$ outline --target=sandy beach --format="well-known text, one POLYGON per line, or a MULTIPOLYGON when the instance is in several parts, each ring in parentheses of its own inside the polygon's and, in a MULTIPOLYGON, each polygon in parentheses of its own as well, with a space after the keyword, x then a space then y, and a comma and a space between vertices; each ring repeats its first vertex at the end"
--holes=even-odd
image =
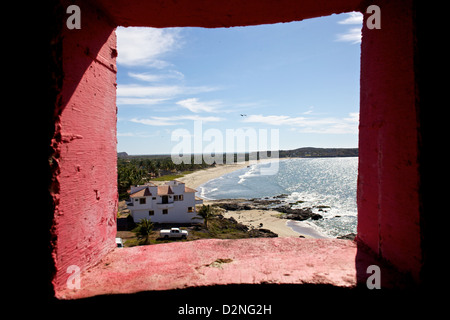
MULTIPOLYGON (((256 228, 263 228, 268 229, 275 233, 277 233, 279 237, 298 237, 302 235, 294 231, 285 224, 289 220, 277 218, 280 214, 279 212, 270 210, 247 210, 243 211, 226 211, 223 217, 228 218, 233 217, 237 221, 242 224, 256 228)), ((310 237, 306 235, 302 236, 310 237)))
POLYGON ((195 189, 208 181, 219 177, 223 175, 234 171, 248 166, 250 164, 247 162, 242 162, 244 163, 228 164, 218 165, 215 167, 196 171, 183 177, 176 179, 179 181, 184 182, 186 186, 195 189))
POLYGON ((223 175, 248 166, 254 164, 261 163, 265 163, 275 161, 275 159, 261 159, 263 160, 241 162, 230 164, 226 164, 216 165, 216 167, 196 171, 183 177, 177 179, 177 180, 185 183, 188 187, 196 189, 201 185, 211 180, 219 177, 223 175))
MULTIPOLYGON (((257 228, 263 228, 268 229, 278 234, 279 237, 296 237, 303 236, 306 238, 314 237, 314 235, 309 233, 306 228, 304 233, 296 232, 285 224, 291 220, 279 219, 280 212, 272 210, 245 210, 243 211, 226 211, 222 214, 227 218, 233 217, 237 221, 245 225, 257 228)), ((244 162, 240 163, 219 165, 215 167, 197 171, 176 180, 184 182, 187 186, 195 189, 196 188, 210 180, 217 178, 223 175, 248 166, 252 164, 273 161, 273 159, 266 159, 256 162, 244 162)), ((215 201, 204 200, 204 204, 211 204, 215 201)))

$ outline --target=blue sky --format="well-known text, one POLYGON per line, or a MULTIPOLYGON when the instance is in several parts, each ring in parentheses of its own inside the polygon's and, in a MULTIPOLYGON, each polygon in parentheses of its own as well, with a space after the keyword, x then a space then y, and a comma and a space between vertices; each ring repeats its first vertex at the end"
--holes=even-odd
POLYGON ((118 152, 124 151, 130 154, 170 154, 177 142, 170 138, 176 129, 184 129, 185 134, 194 134, 194 122, 201 123, 203 132, 213 128, 222 132, 225 140, 226 129, 279 130, 279 148, 283 150, 309 146, 318 147, 357 147, 358 136, 360 53, 362 14, 347 13, 295 22, 255 26, 211 29, 199 28, 117 28, 118 68, 117 80, 118 130, 118 152))

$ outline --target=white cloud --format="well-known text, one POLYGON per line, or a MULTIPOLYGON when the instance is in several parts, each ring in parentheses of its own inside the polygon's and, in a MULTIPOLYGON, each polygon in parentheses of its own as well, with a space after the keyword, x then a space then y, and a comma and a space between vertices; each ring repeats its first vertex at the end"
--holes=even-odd
POLYGON ((219 90, 217 87, 205 86, 199 86, 193 87, 187 86, 171 85, 149 86, 145 86, 133 84, 127 84, 121 85, 119 84, 117 88, 117 104, 156 104, 176 97, 180 95, 188 95, 209 92, 219 90))
POLYGON ((201 121, 206 122, 218 122, 223 120, 222 118, 213 116, 207 116, 189 115, 185 115, 187 116, 174 117, 183 120, 201 121))
POLYGON ((358 132, 359 113, 350 113, 348 117, 342 118, 332 118, 334 117, 323 118, 292 117, 281 115, 270 115, 266 116, 260 115, 249 115, 242 121, 248 123, 258 123, 279 126, 289 126, 296 129, 296 131, 307 133, 320 133, 337 134, 352 133, 354 134, 358 132))
POLYGON ((156 131, 155 133, 151 134, 146 133, 142 132, 127 132, 123 133, 119 132, 117 134, 118 137, 126 137, 141 138, 145 138, 156 137, 160 135, 160 131, 156 131))
POLYGON ((281 116, 275 115, 264 116, 262 115, 248 115, 248 116, 244 118, 243 122, 250 123, 260 123, 274 125, 301 125, 301 123, 305 121, 306 118, 302 117, 292 117, 280 115, 281 116))
POLYGON ((304 115, 308 115, 313 113, 314 111, 314 106, 309 106, 307 111, 303 112, 304 115))
POLYGON ((117 132, 117 136, 120 137, 133 137, 137 135, 134 133, 129 132, 125 133, 123 133, 117 132))
POLYGON ((160 75, 145 73, 138 73, 128 72, 128 76, 129 76, 135 79, 148 82, 157 82, 162 80, 162 76, 160 75))
POLYGON ((152 105, 159 104, 163 102, 168 100, 169 99, 158 98, 160 99, 145 98, 141 98, 123 97, 118 97, 117 100, 117 105, 152 105))
POLYGON ((173 118, 163 117, 153 117, 149 119, 140 119, 134 118, 130 120, 131 122, 138 123, 146 125, 157 126, 167 126, 179 124, 180 123, 172 122, 173 118))
POLYGON ((338 22, 338 24, 353 25, 359 25, 359 27, 355 27, 347 30, 347 32, 343 33, 337 35, 336 40, 337 41, 345 42, 349 42, 353 44, 356 44, 361 43, 361 29, 363 21, 363 14, 359 12, 349 12, 351 13, 347 13, 347 18, 338 22))
POLYGON ((355 112, 353 113, 349 113, 349 117, 347 118, 343 118, 347 121, 352 122, 359 123, 359 112, 355 112))
POLYGON ((349 29, 346 33, 340 34, 338 34, 336 39, 337 41, 346 42, 350 42, 353 44, 361 43, 361 28, 351 28, 353 29, 349 29))
POLYGON ((170 28, 160 29, 156 28, 130 27, 128 28, 120 27, 116 29, 117 39, 117 44, 118 52, 117 63, 128 66, 143 66, 152 67, 160 69, 171 65, 168 61, 161 60, 161 56, 166 53, 172 51, 180 46, 180 29, 176 28, 170 28))
POLYGON ((186 120, 196 121, 211 122, 218 122, 224 120, 219 117, 208 116, 210 117, 204 117, 196 115, 180 115, 182 116, 164 117, 151 117, 146 119, 142 119, 134 118, 129 121, 137 123, 154 126, 167 126, 180 125, 184 124, 186 120))
POLYGON ((338 22, 340 24, 362 24, 363 20, 363 14, 359 12, 349 12, 351 13, 347 13, 347 18, 338 22))
POLYGON ((172 70, 164 74, 139 73, 132 72, 128 72, 128 76, 133 78, 139 80, 147 82, 159 82, 170 79, 181 80, 184 78, 184 74, 180 72, 175 70, 172 70))
POLYGON ((203 112, 217 112, 222 102, 218 101, 201 102, 196 98, 190 98, 188 99, 182 100, 177 102, 176 104, 189 110, 192 112, 196 113, 203 112))
POLYGON ((174 85, 170 86, 164 85, 166 86, 144 86, 132 84, 126 84, 124 85, 118 85, 117 90, 117 97, 122 97, 141 98, 148 97, 154 99, 158 98, 162 98, 173 97, 183 92, 183 87, 174 85))

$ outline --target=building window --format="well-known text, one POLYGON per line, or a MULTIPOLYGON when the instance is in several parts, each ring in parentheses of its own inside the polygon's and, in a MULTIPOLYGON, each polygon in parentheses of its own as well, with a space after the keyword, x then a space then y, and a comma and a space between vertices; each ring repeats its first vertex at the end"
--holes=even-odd
POLYGON ((183 201, 183 195, 179 195, 178 197, 179 201, 183 201))
POLYGON ((152 200, 156 200, 156 197, 152 197, 152 200))
POLYGON ((168 214, 168 209, 163 209, 162 212, 162 214, 168 214))
POLYGON ((174 195, 174 201, 178 201, 178 195, 174 195))
POLYGON ((139 200, 139 204, 146 204, 146 198, 140 198, 139 200))
POLYGON ((193 210, 194 212, 193 207, 188 207, 188 212, 193 212, 193 210))
POLYGON ((154 210, 149 210, 149 216, 153 216, 154 214, 154 210))

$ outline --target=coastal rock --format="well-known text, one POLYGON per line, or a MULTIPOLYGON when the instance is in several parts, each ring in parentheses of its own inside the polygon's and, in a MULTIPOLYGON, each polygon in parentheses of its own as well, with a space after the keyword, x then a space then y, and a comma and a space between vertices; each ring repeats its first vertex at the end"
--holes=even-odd
POLYGON ((232 203, 228 203, 224 202, 226 203, 219 203, 215 205, 225 210, 230 211, 249 210, 250 210, 253 208, 246 204, 232 203))
POLYGON ((247 226, 242 224, 238 222, 232 217, 228 218, 223 218, 223 220, 227 221, 227 223, 224 227, 227 227, 227 225, 228 224, 231 224, 233 227, 235 229, 246 232, 247 230, 248 232, 248 228, 247 226))
POLYGON ((310 217, 312 220, 318 220, 324 217, 322 215, 313 213, 310 217))
MULTIPOLYGON (((236 211, 251 210, 255 209, 260 210, 274 210, 282 213, 281 218, 301 221, 309 219, 316 220, 323 218, 322 215, 313 212, 311 207, 293 209, 291 206, 293 204, 282 204, 283 202, 278 199, 259 199, 255 198, 250 200, 234 199, 225 202, 222 200, 219 202, 217 202, 213 205, 227 211, 236 211)), ((279 195, 278 198, 283 197, 287 195, 279 195)), ((303 201, 298 201, 299 203, 303 201)))
POLYGON ((297 220, 299 221, 306 220, 310 218, 313 220, 317 220, 322 218, 323 217, 319 214, 313 213, 311 208, 307 208, 293 209, 287 205, 272 209, 283 213, 282 218, 293 220, 297 220))
POLYGON ((323 209, 328 209, 332 208, 330 206, 322 205, 317 205, 319 206, 315 206, 313 207, 318 209, 318 211, 322 212, 326 212, 328 211, 323 209))
POLYGON ((241 231, 246 232, 248 237, 251 238, 267 238, 278 237, 278 234, 275 233, 268 229, 258 228, 249 227, 236 221, 233 217, 227 218, 222 217, 220 220, 222 221, 221 224, 221 229, 233 229, 241 231))
POLYGON ((261 228, 259 229, 253 229, 248 232, 251 238, 257 237, 261 238, 259 237, 267 238, 278 237, 278 234, 275 233, 270 230, 261 228))
POLYGON ((283 202, 282 201, 277 199, 277 200, 256 199, 252 201, 255 204, 262 205, 266 206, 267 205, 279 204, 283 202))
POLYGON ((350 240, 355 240, 356 235, 355 233, 351 233, 346 235, 340 236, 338 236, 337 239, 350 240))

